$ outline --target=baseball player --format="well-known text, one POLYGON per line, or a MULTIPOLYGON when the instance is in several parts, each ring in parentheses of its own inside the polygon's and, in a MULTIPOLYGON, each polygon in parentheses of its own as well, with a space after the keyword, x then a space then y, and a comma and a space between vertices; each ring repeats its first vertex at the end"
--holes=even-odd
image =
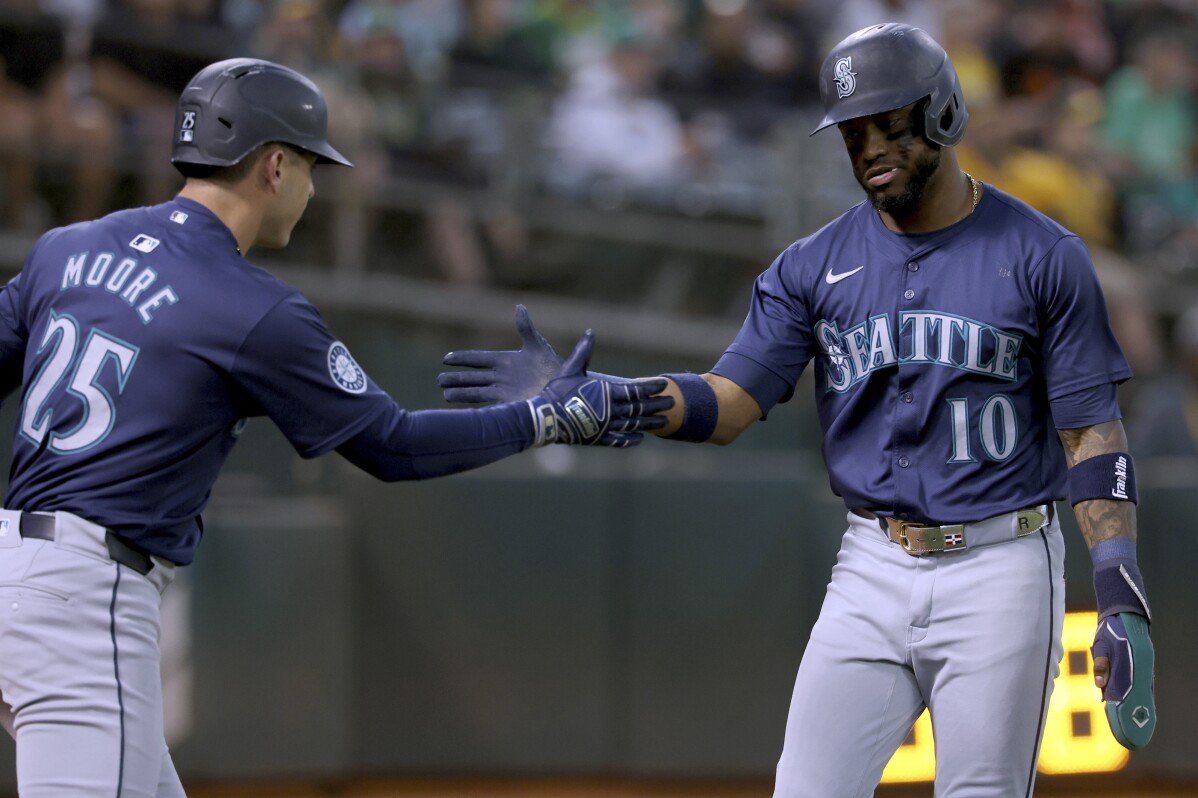
MULTIPOLYGON (((936 744, 938 796, 1030 796, 1047 704, 1062 653, 1063 545, 1054 502, 1068 497, 1091 551, 1100 621, 1093 650, 1096 685, 1103 690, 1112 731, 1130 749, 1146 744, 1155 725, 1148 601, 1136 562, 1135 481, 1115 391, 1131 373, 1113 336, 1089 254, 1076 236, 1016 199, 961 172, 953 149, 966 130, 967 111, 955 70, 943 49, 922 30, 894 23, 866 27, 837 44, 821 67, 820 84, 826 115, 817 130, 837 125, 867 200, 785 250, 756 281, 748 315, 738 336, 708 374, 667 374, 676 403, 663 437, 726 444, 788 397, 807 363, 814 361, 816 398, 831 486, 847 505, 847 527, 826 597, 798 671, 774 794, 822 798, 872 795, 886 764, 926 706, 931 712, 936 744)), ((521 310, 517 318, 525 346, 517 352, 451 352, 446 363, 491 370, 444 373, 439 379, 449 400, 483 402, 533 395, 558 360, 521 310)))
POLYGON ((0 684, 4 725, 16 739, 19 788, 23 798, 161 798, 184 795, 164 742, 158 653, 159 597, 178 567, 191 562, 202 532, 201 514, 218 471, 249 417, 269 415, 304 458, 335 451, 382 480, 427 478, 475 468, 532 446, 557 443, 627 446, 665 422, 664 379, 620 386, 585 376, 593 339, 589 331, 551 382, 529 400, 480 409, 406 411, 373 382, 300 294, 244 259, 253 247, 283 247, 311 197, 314 163, 351 164, 326 141, 326 102, 308 78, 266 60, 236 59, 209 65, 190 81, 178 103, 172 161, 188 180, 175 200, 49 231, 34 245, 20 274, 0 290, 0 372, 8 390, 23 383, 8 494, 0 518, 0 684))

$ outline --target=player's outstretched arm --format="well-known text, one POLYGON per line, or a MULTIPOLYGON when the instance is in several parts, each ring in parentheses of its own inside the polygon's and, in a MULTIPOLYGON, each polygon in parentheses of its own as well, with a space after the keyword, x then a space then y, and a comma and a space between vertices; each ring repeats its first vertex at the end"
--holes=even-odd
POLYGON ((1153 691, 1154 649, 1148 632, 1151 619, 1144 583, 1136 561, 1136 494, 1134 468, 1122 423, 1117 420, 1082 428, 1059 430, 1069 468, 1069 497, 1094 562, 1094 583, 1100 621, 1093 648, 1095 683, 1102 691, 1109 723, 1118 742, 1134 750, 1147 744, 1155 729, 1156 715, 1153 691))
POLYGON ((645 433, 662 428, 668 419, 657 414, 673 405, 673 400, 660 394, 667 384, 665 379, 638 380, 615 384, 587 375, 586 368, 594 342, 589 330, 546 386, 532 399, 469 409, 407 411, 392 402, 367 428, 336 448, 341 455, 370 474, 387 481, 422 479, 452 474, 486 465, 525 449, 555 443, 625 447, 638 444, 645 433))
MULTIPOLYGON (((460 367, 465 370, 441 373, 437 378, 447 402, 472 404, 518 401, 534 395, 544 387, 562 361, 548 341, 537 330, 524 306, 517 305, 516 324, 523 345, 517 350, 464 350, 447 353, 443 362, 447 365, 460 367)), ((658 436, 721 444, 730 443, 761 416, 761 410, 755 399, 739 385, 721 376, 709 373, 701 375, 666 375, 669 379, 664 395, 675 399, 673 407, 664 413, 669 422, 662 428, 654 431, 658 436)), ((631 382, 626 378, 589 372, 590 376, 606 382, 620 384, 631 382)))

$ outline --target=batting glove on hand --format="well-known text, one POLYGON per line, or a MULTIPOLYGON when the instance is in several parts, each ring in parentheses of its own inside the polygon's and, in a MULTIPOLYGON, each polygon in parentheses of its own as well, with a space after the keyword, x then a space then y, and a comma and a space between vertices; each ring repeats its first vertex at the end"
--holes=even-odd
POLYGON ((589 329, 579 341, 571 355, 539 394, 528 401, 535 425, 534 446, 556 443, 626 447, 638 444, 643 438, 643 432, 663 428, 668 420, 657 413, 673 407, 674 401, 671 397, 655 396, 665 390, 668 381, 660 378, 615 383, 588 376, 586 372, 593 346, 594 334, 589 329))
POLYGON ((1154 698, 1154 649, 1149 634, 1147 617, 1131 612, 1121 612, 1100 620, 1091 652, 1094 659, 1096 681, 1106 702, 1106 715, 1113 734, 1119 743, 1132 750, 1144 747, 1152 737, 1157 719, 1154 698))
POLYGON ((518 401, 533 397, 541 391, 562 365, 562 359, 534 326, 525 307, 518 304, 516 311, 516 326, 522 340, 521 349, 512 351, 469 350, 449 352, 442 361, 447 365, 464 367, 477 370, 448 372, 437 375, 445 401, 475 404, 518 401))

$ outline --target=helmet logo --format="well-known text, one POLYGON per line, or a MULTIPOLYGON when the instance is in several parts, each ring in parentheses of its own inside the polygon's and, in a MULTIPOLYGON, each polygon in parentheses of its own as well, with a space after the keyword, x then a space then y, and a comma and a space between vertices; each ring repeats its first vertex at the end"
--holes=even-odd
POLYGON ((192 142, 194 138, 194 131, 196 120, 196 111, 192 110, 184 110, 179 135, 179 142, 192 142))
POLYGON ((838 59, 834 67, 834 76, 838 97, 842 99, 846 98, 853 94, 856 88, 855 72, 851 70, 851 56, 838 59))

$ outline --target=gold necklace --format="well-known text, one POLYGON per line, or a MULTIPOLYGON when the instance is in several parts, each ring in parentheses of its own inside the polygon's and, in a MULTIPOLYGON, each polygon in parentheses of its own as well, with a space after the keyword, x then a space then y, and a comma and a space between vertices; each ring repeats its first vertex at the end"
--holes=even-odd
POLYGON ((966 172, 964 173, 970 183, 972 191, 972 199, 971 214, 977 207, 980 200, 980 185, 978 181, 973 178, 973 176, 966 172))

